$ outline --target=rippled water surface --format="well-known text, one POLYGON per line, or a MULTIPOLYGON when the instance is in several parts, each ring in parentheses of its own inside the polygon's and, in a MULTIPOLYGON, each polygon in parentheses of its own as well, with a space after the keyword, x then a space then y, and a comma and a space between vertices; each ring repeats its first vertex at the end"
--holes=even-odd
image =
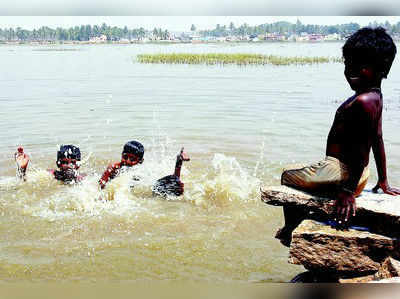
MULTIPOLYGON (((282 165, 294 162, 311 162, 324 156, 326 138, 338 104, 352 94, 343 76, 343 65, 336 63, 306 66, 252 66, 152 65, 136 63, 136 54, 178 52, 205 53, 209 52, 274 54, 286 56, 340 56, 341 43, 248 43, 250 44, 149 45, 0 46, 0 53, 0 196, 0 281, 158 280, 163 279, 213 281, 286 281, 304 269, 287 263, 288 252, 273 236, 282 223, 281 209, 261 204, 259 190, 260 184, 278 184, 282 165), (80 169, 88 175, 80 185, 62 185, 51 178, 46 169, 54 167, 58 145, 71 143, 80 146, 85 163, 80 169), (141 141, 145 147, 144 163, 112 181, 104 191, 99 190, 97 182, 108 163, 119 161, 123 143, 133 139, 141 141), (183 144, 192 161, 184 164, 182 176, 186 191, 183 197, 163 199, 152 195, 151 186, 158 178, 172 173, 176 155, 183 144), (23 145, 32 158, 25 184, 16 180, 13 153, 18 145, 23 145), (78 51, 46 51, 53 49, 74 49, 78 51), (132 181, 132 175, 141 177, 140 181, 132 181)), ((383 121, 390 183, 400 186, 400 137, 398 130, 400 123, 400 65, 395 61, 388 79, 383 84, 385 107, 383 121)), ((370 184, 376 181, 374 162, 370 166, 373 174, 370 184)))

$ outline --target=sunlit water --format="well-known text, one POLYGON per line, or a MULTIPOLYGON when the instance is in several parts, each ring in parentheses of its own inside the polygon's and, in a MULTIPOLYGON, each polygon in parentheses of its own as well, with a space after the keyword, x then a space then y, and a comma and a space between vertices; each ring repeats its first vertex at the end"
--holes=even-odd
MULTIPOLYGON (((282 165, 294 162, 311 162, 324 156, 326 138, 337 106, 352 93, 344 80, 342 64, 326 64, 306 66, 255 66, 149 65, 136 63, 136 55, 142 53, 181 52, 225 52, 272 54, 291 56, 340 56, 341 43, 251 43, 226 45, 156 45, 36 46, 0 46, 0 141, 0 281, 21 281, 66 280, 70 281, 129 280, 263 281, 286 281, 304 269, 287 263, 288 252, 273 236, 282 223, 282 210, 260 203, 259 187, 263 184, 278 184, 282 165), (79 185, 63 185, 51 178, 46 169, 54 167, 58 145, 71 143, 80 146, 85 163, 81 167, 87 178, 79 185), (98 180, 108 163, 119 161, 123 143, 133 139, 141 141, 145 147, 144 163, 112 181, 103 192, 98 189, 98 180), (183 145, 192 160, 183 164, 182 179, 185 184, 185 195, 178 198, 152 197, 151 186, 157 179, 172 173, 176 155, 183 145), (32 159, 25 184, 16 180, 13 153, 18 145, 23 145, 32 159), (74 49, 79 51, 41 51, 49 48, 74 49), (140 177, 140 181, 131 180, 133 176, 140 177)), ((390 75, 383 85, 385 107, 383 120, 389 179, 393 185, 400 185, 400 136, 397 131, 400 124, 400 66, 396 60, 390 75)), ((371 169, 373 174, 370 185, 376 181, 375 168, 372 157, 371 169)))

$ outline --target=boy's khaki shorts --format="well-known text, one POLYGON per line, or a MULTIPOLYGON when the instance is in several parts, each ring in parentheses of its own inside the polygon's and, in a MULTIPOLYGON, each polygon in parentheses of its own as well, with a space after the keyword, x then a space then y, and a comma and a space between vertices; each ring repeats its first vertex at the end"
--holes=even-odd
MULTIPOLYGON (((284 185, 300 189, 306 191, 324 192, 325 191, 337 191, 339 186, 349 178, 348 167, 337 159, 333 157, 327 156, 324 160, 308 165, 302 164, 290 165, 284 169, 281 178, 281 184, 284 185)), ((367 182, 369 175, 369 167, 365 167, 359 182, 355 195, 358 196, 364 188, 367 182)))

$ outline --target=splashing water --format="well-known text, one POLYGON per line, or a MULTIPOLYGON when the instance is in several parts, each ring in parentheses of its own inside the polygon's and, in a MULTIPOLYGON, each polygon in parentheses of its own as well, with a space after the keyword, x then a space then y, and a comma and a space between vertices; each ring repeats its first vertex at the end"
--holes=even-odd
MULTIPOLYGON (((59 218, 65 217, 101 215, 103 213, 112 213, 121 215, 138 212, 138 202, 154 199, 151 189, 156 180, 166 175, 172 174, 176 156, 174 142, 166 137, 163 143, 159 142, 152 150, 146 153, 146 160, 144 164, 133 167, 129 169, 110 182, 104 190, 100 190, 98 186, 98 180, 101 174, 94 171, 92 175, 88 175, 80 184, 65 185, 55 181, 47 171, 37 168, 31 169, 27 176, 27 180, 24 184, 14 178, 5 178, 0 181, 1 190, 17 190, 17 201, 20 205, 24 205, 24 213, 53 220, 59 218)), ((196 205, 205 207, 214 205, 220 207, 231 205, 235 203, 245 203, 251 200, 256 200, 260 181, 246 172, 234 157, 228 157, 217 152, 207 167, 189 170, 190 164, 182 168, 182 179, 185 184, 185 192, 183 197, 167 197, 162 199, 192 202, 196 205)), ((90 153, 82 164, 88 162, 92 154, 90 153)))
POLYGON ((210 205, 212 204, 221 207, 236 203, 244 203, 250 200, 255 200, 257 197, 257 192, 260 182, 257 178, 250 176, 240 165, 235 158, 226 156, 222 154, 215 154, 211 163, 212 168, 208 169, 206 173, 201 175, 199 180, 195 180, 192 184, 195 188, 185 194, 185 198, 192 199, 199 205, 210 205))
MULTIPOLYGON (((33 277, 48 279, 54 273, 62 273, 66 278, 91 277, 106 273, 108 278, 116 276, 125 279, 176 279, 187 277, 227 279, 248 279, 252 277, 266 277, 266 272, 281 273, 279 269, 266 270, 266 245, 260 236, 272 236, 271 225, 263 226, 268 218, 274 219, 259 201, 260 179, 243 167, 235 157, 217 153, 210 158, 197 159, 196 154, 191 154, 191 161, 182 166, 181 178, 185 185, 185 194, 179 197, 166 197, 154 196, 151 188, 157 179, 173 173, 177 152, 180 147, 171 139, 159 132, 146 151, 144 163, 130 168, 108 183, 105 189, 99 189, 98 181, 109 160, 95 155, 86 156, 80 172, 88 174, 82 182, 77 184, 63 184, 55 180, 49 172, 38 167, 28 170, 26 182, 22 182, 13 177, 3 177, 0 181, 0 213, 2 217, 0 228, 8 233, 3 243, 3 257, 0 252, 0 266, 11 270, 19 278, 26 276, 20 265, 29 265, 33 270, 33 277), (88 258, 92 259, 91 263, 86 262, 88 258)), ((36 161, 42 166, 44 161, 36 161)))

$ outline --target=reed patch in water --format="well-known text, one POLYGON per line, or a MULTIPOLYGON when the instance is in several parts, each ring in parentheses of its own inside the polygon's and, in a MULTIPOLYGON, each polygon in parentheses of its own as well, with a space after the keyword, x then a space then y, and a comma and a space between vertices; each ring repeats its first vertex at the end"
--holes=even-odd
POLYGON ((32 51, 54 52, 60 52, 75 51, 79 51, 82 49, 68 48, 44 48, 42 49, 33 49, 32 51))
POLYGON ((277 65, 299 65, 314 64, 334 62, 341 62, 342 58, 332 57, 308 57, 300 56, 288 57, 273 55, 249 54, 244 54, 242 53, 232 54, 214 53, 202 54, 174 53, 167 54, 141 54, 137 56, 139 63, 146 63, 171 64, 201 64, 214 65, 219 64, 223 65, 225 64, 248 65, 264 65, 268 64, 277 65))

